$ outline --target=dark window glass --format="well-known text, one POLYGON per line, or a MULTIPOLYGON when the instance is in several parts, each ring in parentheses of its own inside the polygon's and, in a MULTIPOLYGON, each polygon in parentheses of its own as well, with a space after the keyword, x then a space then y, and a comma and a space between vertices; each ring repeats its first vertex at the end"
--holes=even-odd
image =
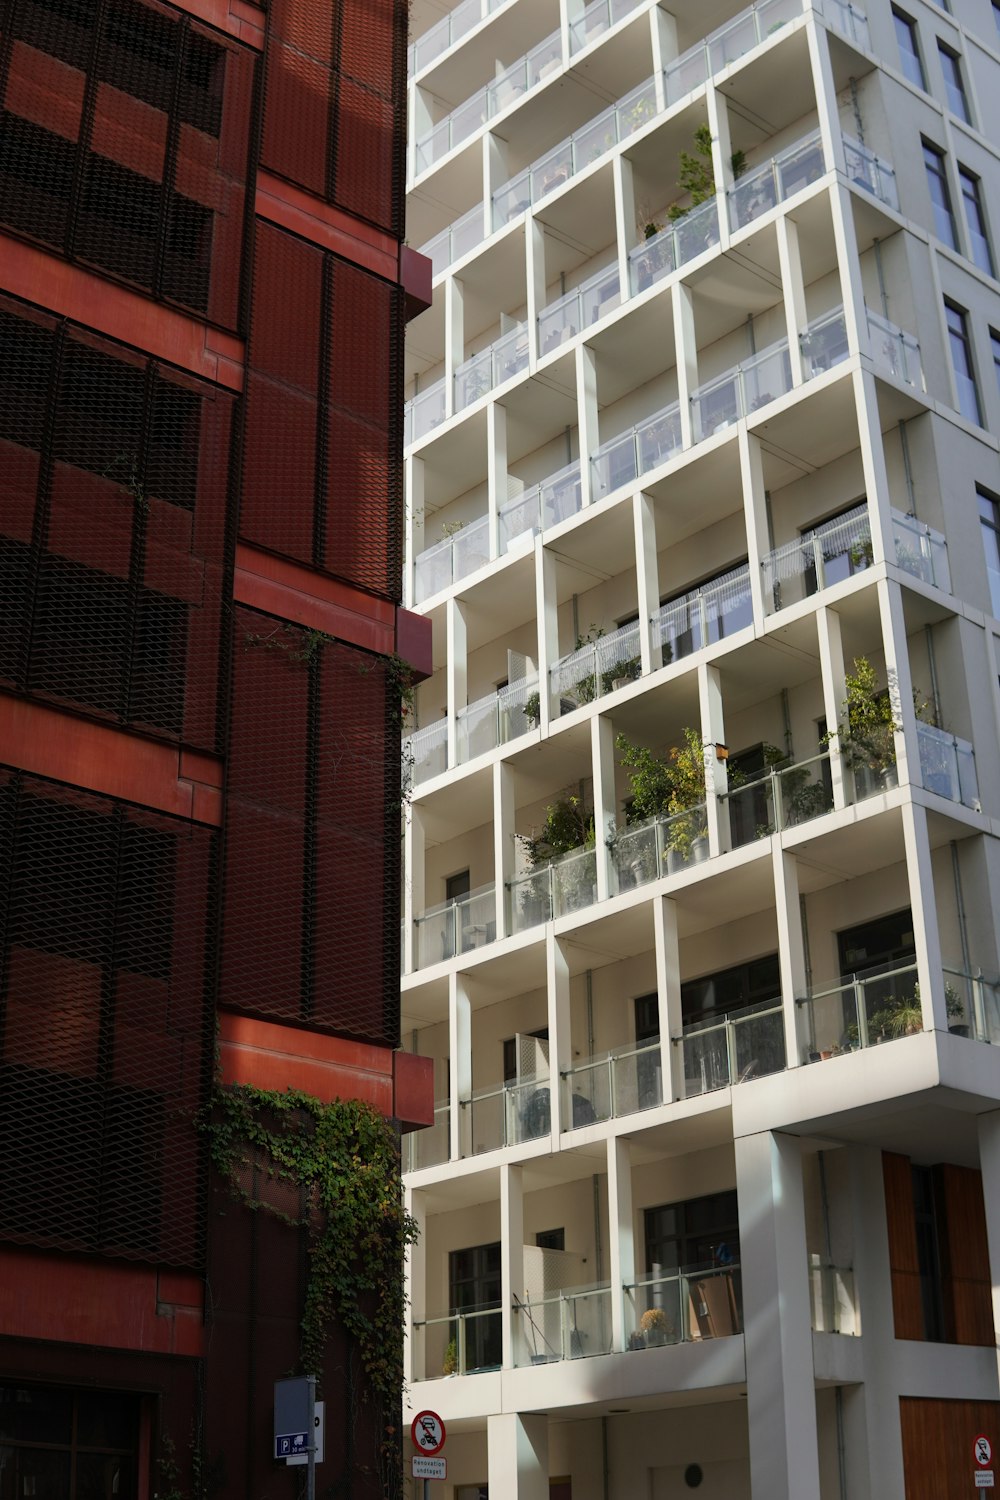
POLYGON ((535 1239, 536 1246, 543 1249, 565 1251, 565 1231, 563 1227, 555 1229, 537 1232, 535 1239))
POLYGON ((979 179, 965 167, 959 165, 958 171, 970 244, 971 258, 980 269, 992 276, 994 272, 993 260, 982 201, 979 179))
POLYGON ((703 1269, 739 1260, 739 1226, 736 1190, 731 1190, 683 1202, 645 1209, 645 1248, 647 1275, 703 1269))
POLYGON ((998 389, 1000 389, 1000 333, 991 328, 990 331, 991 347, 995 373, 997 381, 998 389))
POLYGON ((935 230, 939 238, 952 249, 959 249, 957 240, 944 154, 934 146, 924 140, 923 151, 928 188, 931 200, 935 230))
POLYGON ((918 44, 916 22, 893 8, 893 17, 902 71, 911 82, 921 89, 926 89, 926 82, 918 44))
POLYGON ((952 113, 967 123, 972 123, 963 81, 959 56, 939 40, 938 46, 944 82, 947 104, 952 113))
POLYGON ((495 1316, 464 1319, 464 1338, 457 1321, 452 1326, 452 1337, 458 1345, 461 1339, 465 1351, 464 1372, 499 1367, 502 1359, 500 1303, 501 1299, 501 1247, 499 1242, 449 1252, 449 1299, 451 1312, 496 1310, 495 1316))
POLYGON ((915 1231, 925 1340, 937 1342, 944 1340, 944 1311, 933 1172, 931 1168, 913 1165, 911 1169, 913 1190, 915 1231))
POLYGON ((955 377, 959 411, 971 422, 981 426, 982 416, 975 376, 966 312, 953 303, 945 301, 945 311, 952 362, 955 377))
POLYGON ((0 1492, 5 1496, 75 1496, 79 1500, 134 1500, 138 1490, 139 1398, 110 1392, 60 1390, 5 1382, 0 1385, 0 1492))
POLYGON ((993 496, 979 488, 977 495, 981 530, 988 577, 991 594, 991 606, 994 617, 1000 619, 1000 502, 993 496))

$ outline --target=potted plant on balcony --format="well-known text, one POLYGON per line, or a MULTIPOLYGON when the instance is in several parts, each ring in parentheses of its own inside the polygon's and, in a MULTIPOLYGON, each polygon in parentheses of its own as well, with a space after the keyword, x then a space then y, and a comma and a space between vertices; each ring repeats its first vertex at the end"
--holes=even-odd
MULTIPOLYGON (((563 856, 579 851, 596 848, 596 837, 593 811, 588 809, 582 796, 567 790, 552 804, 547 807, 545 820, 538 835, 516 835, 525 854, 530 868, 534 870, 549 864, 563 856)), ((567 907, 571 909, 590 904, 594 897, 593 876, 589 861, 579 861, 562 876, 567 907)), ((530 900, 538 900, 538 893, 530 889, 530 900)))
POLYGON ((663 1309, 658 1307, 650 1307, 641 1315, 637 1331, 641 1334, 644 1347, 653 1347, 665 1345, 673 1334, 674 1330, 663 1309))
MULTIPOLYGON (((879 689, 875 670, 868 658, 862 655, 854 660, 854 671, 845 675, 847 695, 843 703, 840 728, 827 734, 826 743, 839 733, 842 753, 848 765, 880 782, 884 790, 898 786, 895 735, 902 727, 902 720, 893 704, 888 689, 879 689)), ((931 707, 918 691, 913 689, 913 702, 917 719, 932 723, 931 707)))
POLYGON ((452 1376, 458 1373, 458 1355, 456 1338, 452 1337, 446 1345, 442 1366, 442 1374, 446 1376, 452 1376))
MULTIPOLYGON (((682 731, 683 744, 670 748, 665 758, 658 757, 648 748, 634 744, 622 733, 615 740, 623 766, 628 769, 630 781, 630 801, 627 822, 635 825, 656 818, 672 818, 668 831, 668 867, 674 870, 708 855, 707 820, 704 808, 705 796, 704 752, 700 734, 688 726, 682 731)), ((650 871, 644 878, 653 878, 650 871)))
MULTIPOLYGON (((678 185, 683 193, 690 196, 690 203, 685 207, 675 202, 668 210, 668 218, 674 222, 685 217, 688 213, 716 195, 716 185, 713 171, 711 130, 708 124, 703 124, 695 130, 693 141, 694 152, 680 151, 678 185)), ((734 181, 742 175, 746 167, 746 159, 744 151, 738 150, 731 155, 730 163, 734 181)), ((704 244, 707 245, 710 226, 706 223, 704 244)))

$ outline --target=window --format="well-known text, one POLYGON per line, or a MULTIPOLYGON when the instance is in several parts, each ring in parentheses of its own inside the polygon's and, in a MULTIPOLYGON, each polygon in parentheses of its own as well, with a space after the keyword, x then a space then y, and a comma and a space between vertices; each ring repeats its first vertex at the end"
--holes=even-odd
POLYGON ((998 33, 1000 33, 1000 0, 992 0, 992 4, 994 20, 998 33))
POLYGON ((902 70, 906 77, 919 88, 926 90, 926 81, 919 49, 916 22, 894 8, 892 12, 902 70))
POLYGON ((560 1251, 565 1251, 565 1228, 557 1228, 549 1230, 537 1232, 535 1239, 536 1246, 542 1249, 560 1251))
POLYGON ((990 335, 995 374, 999 390, 1000 388, 1000 334, 994 329, 990 327, 990 335))
POLYGON ((989 275, 994 276, 994 268, 980 192, 980 179, 960 164, 958 170, 972 259, 978 267, 989 275))
POLYGON ((737 1196, 735 1189, 682 1202, 645 1209, 644 1224, 646 1274, 652 1276, 678 1271, 691 1271, 729 1263, 739 1258, 739 1234, 737 1196))
POLYGON ((945 92, 948 106, 952 113, 967 123, 972 123, 963 81, 959 56, 939 40, 938 48, 944 80, 945 92))
POLYGON ((922 144, 928 186, 932 207, 935 231, 940 239, 952 249, 957 250, 958 244, 947 177, 944 153, 926 140, 922 144))
POLYGON ((991 594, 991 606, 994 617, 1000 619, 1000 500, 982 489, 977 489, 977 496, 984 551, 991 594))
POLYGON ((138 1456, 140 1417, 140 1397, 103 1391, 62 1389, 0 1383, 0 1476, 5 1496, 57 1494, 71 1500, 82 1497, 92 1500, 134 1500, 138 1493, 138 1456))
POLYGON ((970 338, 968 332, 966 311, 946 300, 945 307, 947 327, 958 400, 958 410, 971 422, 981 426, 982 417, 975 377, 970 338))
POLYGON ((914 1222, 925 1340, 939 1342, 945 1339, 943 1292, 937 1221, 938 1217, 933 1168, 911 1164, 914 1211, 914 1222))
POLYGON ((453 1313, 489 1310, 495 1310, 495 1316, 465 1319, 464 1341, 460 1341, 458 1323, 452 1324, 451 1337, 463 1344, 465 1359, 463 1373, 484 1369, 498 1368, 501 1363, 501 1247, 499 1242, 449 1252, 449 1294, 450 1308, 453 1313))

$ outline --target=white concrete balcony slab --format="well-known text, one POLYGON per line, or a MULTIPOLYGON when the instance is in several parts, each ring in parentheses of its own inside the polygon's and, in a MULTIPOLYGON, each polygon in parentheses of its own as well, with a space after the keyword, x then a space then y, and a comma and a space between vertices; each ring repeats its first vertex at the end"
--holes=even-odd
POLYGON ((495 940, 496 934, 495 888, 492 883, 481 887, 456 900, 439 904, 414 917, 414 966, 420 969, 471 951, 495 940))
POLYGON ((604 268, 542 310, 538 317, 539 352, 543 357, 594 323, 607 312, 620 305, 620 283, 617 263, 604 268))
POLYGON ((662 1072, 659 1042, 642 1046, 626 1046, 578 1062, 561 1075, 564 1119, 569 1130, 606 1120, 636 1113, 662 1104, 662 1072))
POLYGON ((549 674, 549 688, 552 699, 558 701, 560 715, 570 712, 638 678, 641 672, 640 626, 638 621, 633 621, 580 646, 553 664, 549 674))
POLYGON ((536 534, 558 524, 579 512, 581 504, 580 462, 573 462, 536 484, 531 486, 499 509, 498 515, 500 552, 506 553, 516 538, 526 534, 536 534))
POLYGON ((726 194, 730 225, 734 232, 745 227, 780 203, 819 179, 827 171, 820 134, 816 130, 784 150, 767 162, 746 172, 726 194))
POLYGON ((769 1003, 727 1013, 721 1020, 693 1023, 683 1028, 681 1036, 672 1040, 682 1049, 685 1099, 785 1070, 787 1061, 782 1003, 779 997, 769 1003))

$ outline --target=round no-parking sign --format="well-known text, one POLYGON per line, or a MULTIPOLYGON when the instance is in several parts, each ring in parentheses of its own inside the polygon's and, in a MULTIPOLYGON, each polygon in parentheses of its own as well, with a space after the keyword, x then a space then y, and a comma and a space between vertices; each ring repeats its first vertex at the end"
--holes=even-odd
POLYGON ((411 1437, 415 1448, 425 1456, 432 1456, 440 1452, 444 1446, 446 1437, 445 1426, 440 1416, 432 1411, 427 1410, 417 1413, 411 1424, 411 1437))
POLYGON ((990 1466, 992 1454, 992 1448, 989 1439, 984 1435, 977 1435, 974 1440, 974 1455, 975 1461, 982 1469, 990 1466))

